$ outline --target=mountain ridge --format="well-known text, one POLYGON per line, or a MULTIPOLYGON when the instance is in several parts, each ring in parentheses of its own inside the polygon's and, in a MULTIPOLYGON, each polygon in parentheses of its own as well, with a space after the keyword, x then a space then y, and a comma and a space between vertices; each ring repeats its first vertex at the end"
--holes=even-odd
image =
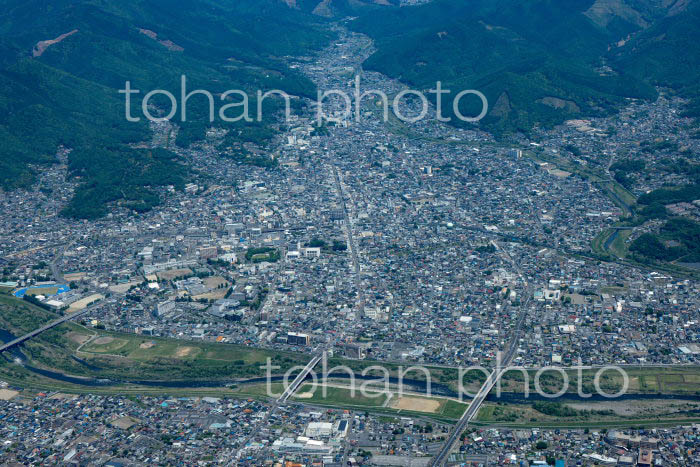
MULTIPOLYGON (((575 0, 560 2, 545 0, 522 2, 511 0, 475 0, 467 4, 452 0, 438 0, 424 5, 390 10, 381 18, 376 15, 365 15, 350 23, 355 30, 367 34, 375 40, 377 51, 365 63, 365 67, 402 80, 411 86, 428 89, 437 81, 455 89, 479 89, 493 106, 480 126, 499 135, 515 132, 528 132, 536 126, 546 127, 586 115, 604 115, 614 111, 628 98, 653 99, 657 96, 654 86, 662 84, 661 80, 646 76, 639 66, 629 66, 636 56, 616 50, 626 43, 641 45, 641 39, 653 33, 661 24, 681 21, 697 8, 698 2, 655 0, 575 0)), ((478 102, 465 105, 462 113, 478 114, 478 102)), ((669 64, 658 53, 661 64, 669 64)), ((692 41, 678 39, 688 46, 692 41)), ((653 40, 647 39, 647 47, 653 40)))

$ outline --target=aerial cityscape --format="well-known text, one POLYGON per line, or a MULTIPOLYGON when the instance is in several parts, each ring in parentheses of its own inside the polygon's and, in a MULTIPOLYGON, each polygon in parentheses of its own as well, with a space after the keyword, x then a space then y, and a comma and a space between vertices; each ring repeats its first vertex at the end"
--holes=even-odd
POLYGON ((2 41, 0 195, 0 466, 39 465, 433 466, 548 465, 700 466, 700 48, 699 0, 473 0, 185 0, 129 0, 112 5, 96 0, 6 0, 0 19, 2 41))

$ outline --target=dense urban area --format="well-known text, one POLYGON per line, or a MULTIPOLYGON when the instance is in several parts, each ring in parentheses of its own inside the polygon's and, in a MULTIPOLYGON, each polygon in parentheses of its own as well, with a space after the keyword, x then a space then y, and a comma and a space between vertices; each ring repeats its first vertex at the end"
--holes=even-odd
MULTIPOLYGON (((681 116, 682 99, 661 89, 656 102, 629 99, 622 111, 607 117, 573 120, 505 143, 478 129, 455 128, 436 121, 432 105, 429 117, 416 123, 381 119, 381 100, 369 96, 345 115, 342 101, 328 99, 324 110, 337 118, 319 125, 312 109, 294 114, 266 148, 249 143, 229 145, 223 130, 210 128, 205 142, 183 149, 172 144, 179 128, 167 122, 151 123, 152 141, 141 145, 148 150, 169 149, 194 168, 195 175, 183 187, 159 187, 162 204, 141 213, 117 205, 101 220, 76 220, 60 215, 77 187, 66 166, 71 148, 58 150, 59 165, 36 167, 38 181, 31 190, 0 191, 0 262, 5 299, 43 309, 51 317, 77 315, 68 329, 79 345, 70 365, 91 367, 93 353, 125 357, 123 334, 139 338, 132 352, 145 352, 175 338, 180 341, 172 358, 189 368, 201 346, 230 344, 295 356, 302 367, 320 352, 350 363, 375 362, 448 368, 496 365, 497 355, 513 345, 509 363, 527 368, 618 365, 623 368, 692 368, 700 363, 700 292, 696 234, 681 257, 656 257, 644 247, 673 250, 684 245, 663 235, 670 229, 665 217, 648 213, 660 205, 649 202, 640 219, 631 220, 650 191, 691 184, 689 171, 675 170, 700 150, 690 119, 681 116)), ((700 375, 679 376, 684 393, 662 400, 510 403, 489 397, 465 425, 455 425, 469 411, 451 395, 388 397, 380 403, 342 398, 347 384, 337 380, 332 403, 303 392, 305 382, 289 401, 245 391, 244 378, 264 378, 263 369, 231 379, 225 394, 151 390, 144 393, 53 387, 44 389, 12 377, 37 355, 30 349, 4 353, 0 375, 0 465, 371 465, 428 466, 447 445, 446 465, 700 465, 700 375), (596 425, 595 417, 618 417, 596 425)), ((361 66, 375 48, 367 36, 347 30, 341 21, 333 26, 338 38, 315 56, 288 58, 290 68, 301 72, 322 89, 340 89, 352 94, 359 75, 362 87, 396 96, 406 85, 361 66)), ((684 222, 700 222, 700 196, 660 206, 684 222)), ((663 376, 639 376, 632 384, 639 392, 664 393, 663 376)), ((420 102, 405 99, 402 104, 405 114, 420 112, 420 102)))

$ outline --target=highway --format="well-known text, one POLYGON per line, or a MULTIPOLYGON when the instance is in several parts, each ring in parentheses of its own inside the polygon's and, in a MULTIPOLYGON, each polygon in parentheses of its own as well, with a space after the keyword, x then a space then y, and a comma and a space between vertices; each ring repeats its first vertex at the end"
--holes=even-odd
POLYGON ((498 367, 491 372, 459 421, 454 427, 442 448, 433 459, 430 465, 434 467, 444 466, 454 445, 469 423, 478 412, 481 405, 496 384, 511 365, 516 354, 521 333, 524 322, 527 316, 527 307, 532 296, 532 292, 525 277, 517 264, 507 252, 500 247, 497 242, 491 241, 493 245, 518 272, 521 279, 527 288, 528 299, 522 304, 520 315, 516 324, 514 333, 505 353, 498 367))
POLYGON ((321 352, 312 358, 309 362, 293 381, 285 390, 282 395, 278 398, 277 403, 279 404, 286 403, 289 397, 294 394, 301 384, 306 378, 309 374, 322 358, 325 351, 325 347, 321 352))
POLYGON ((10 342, 3 344, 0 348, 0 353, 5 351, 28 340, 33 338, 45 331, 49 330, 66 322, 82 316, 90 312, 91 308, 89 307, 84 310, 66 315, 43 326, 29 333, 10 342))
POLYGON ((526 311, 522 311, 516 327, 516 332, 502 360, 499 368, 493 370, 482 386, 457 424, 456 424, 441 450, 433 459, 431 465, 435 467, 444 465, 454 445, 459 437, 465 429, 470 421, 474 418, 486 397, 507 370, 512 363, 516 353, 518 346, 520 331, 525 318, 527 315, 526 311))

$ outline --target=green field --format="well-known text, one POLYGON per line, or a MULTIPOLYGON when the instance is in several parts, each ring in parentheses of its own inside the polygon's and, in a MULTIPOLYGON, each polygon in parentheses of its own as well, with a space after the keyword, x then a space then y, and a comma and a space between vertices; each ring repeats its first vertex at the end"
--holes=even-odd
POLYGON ((273 352, 248 347, 225 344, 206 343, 157 338, 114 333, 102 332, 99 337, 93 338, 79 350, 80 355, 96 358, 114 356, 136 361, 147 362, 159 359, 176 359, 191 362, 233 362, 239 365, 264 365, 268 357, 277 360, 281 356, 297 363, 303 362, 305 357, 297 354, 273 352))
MULTIPOLYGON (((107 378, 120 381, 141 380, 229 380, 265 376, 262 367, 270 357, 272 364, 282 367, 276 372, 282 374, 293 366, 306 364, 309 358, 307 354, 266 350, 250 347, 207 342, 159 338, 132 334, 118 333, 85 327, 75 323, 69 322, 44 333, 23 345, 23 350, 33 366, 82 377, 107 378), (74 360, 72 355, 101 370, 92 369, 74 360)), ((25 334, 55 319, 57 315, 8 295, 0 295, 0 329, 6 329, 18 336, 25 334)), ((446 383, 456 387, 457 369, 431 368, 433 381, 446 383)), ((339 365, 346 365, 359 372, 380 362, 366 361, 349 361, 332 357, 327 364, 329 368, 339 365)), ((465 376, 465 383, 471 386, 479 386, 484 376, 479 373, 465 376)), ((385 364, 392 376, 397 376, 402 366, 395 364, 385 364)), ((406 378, 425 379, 422 373, 413 371, 406 374, 406 378)), ((23 373, 21 380, 36 379, 23 373)))
POLYGON ((628 252, 628 248, 625 241, 629 238, 632 233, 632 229, 619 231, 617 237, 613 241, 610 246, 610 252, 619 258, 625 258, 628 252))
MULTIPOLYGON (((438 397, 428 397, 417 395, 407 394, 403 399, 402 405, 398 406, 399 401, 396 393, 391 393, 391 397, 377 389, 367 388, 364 396, 358 387, 353 396, 349 387, 333 386, 326 386, 326 393, 324 397, 322 385, 314 388, 312 384, 303 384, 297 391, 293 397, 295 401, 313 405, 346 409, 359 409, 377 413, 426 416, 447 421, 459 419, 467 408, 468 404, 449 399, 438 397)), ((270 395, 266 384, 242 385, 236 389, 236 394, 258 398, 265 398, 276 397, 283 392, 283 385, 279 383, 270 383, 270 395)))
MULTIPOLYGON (((700 366, 650 367, 623 367, 628 379, 627 394, 663 394, 700 395, 700 366)), ((622 390, 624 381, 623 377, 620 373, 611 370, 600 373, 600 387, 607 394, 614 394, 622 390)), ((501 382, 502 391, 524 393, 526 376, 519 371, 512 371, 505 374, 501 382)), ((540 378, 540 386, 548 393, 554 394, 563 388, 561 375, 555 372, 544 372, 540 378)), ((594 382, 595 376, 599 369, 589 369, 581 371, 581 388, 584 393, 596 393, 594 382)), ((567 371, 569 381, 568 392, 573 393, 578 392, 579 380, 579 371, 567 371)), ((531 369, 528 373, 529 383, 528 387, 530 393, 535 393, 535 371, 531 369)))
POLYGON ((639 401, 590 403, 560 404, 550 402, 526 404, 486 403, 480 409, 473 424, 487 426, 528 427, 549 427, 602 428, 619 426, 642 427, 677 425, 683 423, 695 423, 699 420, 698 413, 700 401, 658 401, 639 401), (554 413, 543 413, 538 404, 555 408, 554 413))
POLYGON ((444 406, 442 411, 442 415, 448 418, 452 418, 457 419, 461 418, 468 406, 468 404, 462 403, 452 400, 447 400, 444 406))
POLYGON ((323 392, 323 388, 317 387, 314 391, 312 385, 304 384, 299 388, 294 397, 295 400, 316 404, 340 407, 354 408, 361 407, 370 407, 377 408, 382 406, 388 397, 384 394, 367 391, 368 396, 362 395, 359 390, 352 394, 350 389, 335 387, 325 387, 326 393, 324 397, 323 392), (306 396, 313 394, 310 398, 306 396))
POLYGON ((270 383, 269 394, 268 392, 267 383, 261 384, 252 384, 242 385, 236 389, 236 393, 246 396, 250 396, 259 399, 264 399, 275 398, 282 394, 284 387, 282 383, 270 383))
MULTIPOLYGON (((624 367, 628 380, 627 393, 631 394, 638 393, 643 394, 656 393, 663 394, 700 395, 700 366, 678 366, 676 367, 624 367)), ((620 373, 613 370, 600 373, 600 387, 606 394, 614 394, 623 388, 624 379, 620 373)), ((502 391, 524 393, 526 376, 518 371, 512 371, 505 374, 501 383, 502 391)), ((544 372, 540 378, 540 384, 544 391, 551 393, 557 393, 562 387, 562 376, 555 372, 544 372)), ((599 369, 586 369, 581 372, 581 386, 584 393, 595 393, 594 378, 599 369)), ((578 391, 579 379, 578 371, 567 371, 569 381, 568 392, 573 393, 578 391)), ((535 392, 535 371, 531 369, 528 373, 529 383, 528 388, 531 393, 535 392)))
POLYGON ((454 400, 438 397, 431 397, 409 394, 400 397, 395 393, 386 393, 368 388, 363 395, 358 387, 353 395, 350 387, 325 386, 326 394, 323 394, 323 387, 303 384, 295 394, 294 399, 299 402, 330 407, 365 409, 387 413, 392 413, 408 415, 418 415, 450 420, 457 420, 462 416, 468 405, 454 400))

